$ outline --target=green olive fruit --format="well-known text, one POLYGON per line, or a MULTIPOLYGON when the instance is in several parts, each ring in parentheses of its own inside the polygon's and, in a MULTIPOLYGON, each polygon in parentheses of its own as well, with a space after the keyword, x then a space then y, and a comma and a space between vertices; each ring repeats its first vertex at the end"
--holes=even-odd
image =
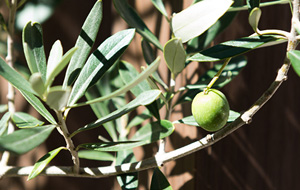
POLYGON ((192 113, 196 121, 199 125, 201 127, 206 130, 211 132, 216 131, 222 128, 227 122, 229 114, 230 108, 229 109, 229 104, 224 94, 218 90, 214 89, 209 89, 206 93, 202 92, 198 93, 194 98, 192 102, 192 113))

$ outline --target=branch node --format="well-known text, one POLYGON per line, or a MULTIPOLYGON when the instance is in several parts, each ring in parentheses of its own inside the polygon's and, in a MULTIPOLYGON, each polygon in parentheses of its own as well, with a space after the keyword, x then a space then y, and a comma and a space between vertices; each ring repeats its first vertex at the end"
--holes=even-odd
POLYGON ((241 118, 246 124, 250 124, 252 121, 252 119, 248 112, 244 112, 246 113, 242 114, 241 118))
POLYGON ((208 134, 206 137, 207 142, 210 142, 214 140, 214 135, 212 134, 208 134))

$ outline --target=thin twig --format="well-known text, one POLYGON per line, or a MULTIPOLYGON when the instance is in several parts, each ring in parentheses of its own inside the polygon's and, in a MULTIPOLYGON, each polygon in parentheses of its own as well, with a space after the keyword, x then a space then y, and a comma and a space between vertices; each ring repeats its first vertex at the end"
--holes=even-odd
MULTIPOLYGON (((7 45, 7 52, 6 61, 9 66, 12 67, 14 66, 14 30, 15 18, 17 6, 17 0, 11 0, 11 4, 9 8, 8 28, 7 45)), ((8 110, 11 114, 15 113, 15 101, 14 103, 15 97, 15 90, 13 86, 8 82, 8 90, 7 94, 8 106, 8 110)), ((10 153, 6 151, 2 153, 2 155, 0 163, 0 166, 4 166, 7 165, 10 157, 10 153)), ((8 127, 8 134, 12 133, 14 131, 14 127, 13 123, 9 120, 8 127)))
POLYGON ((73 167, 73 171, 75 174, 79 172, 80 163, 77 151, 76 152, 74 144, 73 142, 69 135, 69 132, 67 128, 66 123, 61 112, 56 112, 56 114, 58 118, 59 123, 59 127, 57 128, 60 133, 64 138, 67 146, 66 147, 69 151, 71 154, 74 166, 73 167))

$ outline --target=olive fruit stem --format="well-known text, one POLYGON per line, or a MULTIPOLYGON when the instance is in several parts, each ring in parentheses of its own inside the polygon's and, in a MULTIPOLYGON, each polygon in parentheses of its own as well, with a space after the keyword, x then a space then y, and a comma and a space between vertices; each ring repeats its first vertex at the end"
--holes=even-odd
POLYGON ((218 79, 224 69, 228 64, 230 62, 231 58, 227 58, 224 62, 222 66, 216 74, 212 79, 205 89, 204 90, 204 94, 207 94, 208 92, 208 91, 218 79))

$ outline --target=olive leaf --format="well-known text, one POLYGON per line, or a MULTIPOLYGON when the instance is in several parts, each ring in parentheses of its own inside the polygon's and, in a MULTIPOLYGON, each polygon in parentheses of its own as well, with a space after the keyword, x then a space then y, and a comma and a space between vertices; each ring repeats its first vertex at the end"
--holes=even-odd
POLYGON ((49 152, 37 161, 34 166, 32 170, 29 175, 27 180, 30 180, 34 178, 40 174, 45 168, 48 164, 60 151, 64 149, 67 150, 65 147, 59 147, 49 152))
POLYGON ((254 32, 259 33, 258 25, 261 15, 261 9, 256 7, 253 9, 252 10, 249 15, 249 18, 248 19, 249 23, 254 31, 254 32))
POLYGON ((185 65, 186 57, 186 53, 181 40, 180 38, 173 38, 166 43, 163 50, 164 56, 166 62, 168 67, 172 73, 176 75, 182 71, 184 69, 185 65))
POLYGON ((203 0, 197 3, 196 3, 184 10, 179 13, 173 15, 171 22, 173 32, 175 36, 181 38, 183 43, 184 43, 195 37, 200 35, 213 25, 228 9, 232 5, 233 1, 231 0, 203 0))

